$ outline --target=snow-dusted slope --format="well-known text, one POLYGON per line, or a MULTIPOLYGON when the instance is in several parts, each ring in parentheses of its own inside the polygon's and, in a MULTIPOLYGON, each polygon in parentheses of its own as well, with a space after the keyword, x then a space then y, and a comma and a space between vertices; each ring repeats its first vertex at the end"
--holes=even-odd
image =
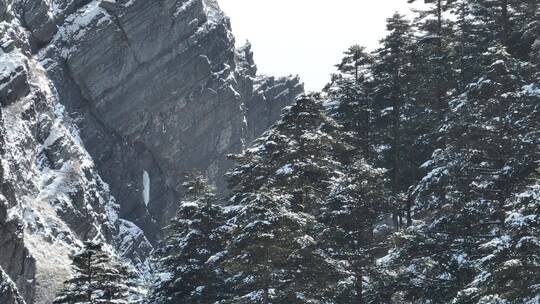
POLYGON ((3 41, 0 53, 0 85, 2 108, 0 126, 2 131, 0 139, 2 160, 0 173, 0 208, 5 215, 0 217, 0 267, 6 271, 5 276, 16 283, 20 293, 28 303, 50 303, 61 284, 70 274, 69 254, 79 248, 83 239, 101 239, 112 245, 119 254, 128 258, 142 271, 148 271, 148 257, 151 247, 140 229, 128 221, 118 218, 118 207, 108 188, 97 173, 94 163, 84 146, 76 126, 68 116, 46 72, 29 49, 29 34, 16 19, 11 19, 9 23, 5 21, 1 24, 2 31, 14 39, 3 41))
MULTIPOLYGON (((133 259, 134 263, 144 270, 147 256, 151 248, 138 228, 118 217, 118 207, 107 186, 97 174, 93 161, 84 147, 76 128, 67 116, 42 67, 31 57, 26 58, 22 53, 12 52, 4 58, 22 66, 27 76, 28 94, 3 108, 3 123, 5 130, 3 163, 4 177, 12 186, 12 199, 15 203, 8 211, 7 221, 21 220, 24 226, 24 245, 35 262, 34 290, 36 303, 49 303, 60 285, 70 274, 68 255, 81 246, 81 240, 98 238, 117 246, 119 253, 133 259), (136 248, 129 248, 134 243, 138 243, 136 248)), ((23 295, 31 303, 32 293, 23 295)), ((2 244, 2 251, 10 246, 2 244)), ((2 261, 11 264, 19 261, 2 261)), ((17 277, 17 273, 9 275, 17 277)))

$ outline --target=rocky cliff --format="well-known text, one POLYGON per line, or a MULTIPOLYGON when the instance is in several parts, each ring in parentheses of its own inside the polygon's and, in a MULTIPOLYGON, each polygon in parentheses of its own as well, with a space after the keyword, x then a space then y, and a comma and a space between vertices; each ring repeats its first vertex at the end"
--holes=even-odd
POLYGON ((98 238, 105 240, 121 255, 129 259, 143 272, 150 272, 147 259, 162 226, 174 211, 176 204, 182 196, 181 182, 185 173, 195 168, 202 170, 223 189, 222 175, 230 165, 225 155, 240 150, 276 120, 282 108, 304 90, 297 77, 275 78, 258 75, 249 44, 236 50, 229 21, 213 0, 0 0, 0 154, 2 158, 0 169, 0 269, 0 300, 9 297, 13 303, 49 303, 63 280, 69 276, 68 255, 79 247, 83 239, 98 238))

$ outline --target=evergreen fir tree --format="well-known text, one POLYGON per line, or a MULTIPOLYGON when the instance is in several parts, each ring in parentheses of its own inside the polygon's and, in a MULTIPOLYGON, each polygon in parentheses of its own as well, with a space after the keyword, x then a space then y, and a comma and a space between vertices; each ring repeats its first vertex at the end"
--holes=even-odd
POLYGON ((252 193, 236 194, 232 200, 236 206, 233 219, 234 227, 231 240, 227 248, 227 254, 223 264, 228 274, 227 282, 230 287, 232 295, 225 303, 326 303, 331 295, 329 291, 329 286, 334 279, 331 274, 336 273, 335 266, 329 260, 322 251, 318 250, 314 239, 306 233, 315 224, 314 218, 304 213, 291 212, 291 202, 289 197, 276 193, 262 191, 256 194, 252 193))
POLYGON ((325 89, 328 93, 329 97, 329 113, 337 122, 343 126, 345 132, 349 132, 349 144, 354 147, 355 153, 360 152, 367 158, 371 157, 373 143, 371 139, 373 130, 373 115, 374 107, 372 95, 372 75, 371 66, 373 63, 373 58, 370 54, 366 53, 365 48, 355 45, 347 50, 340 64, 337 65, 338 71, 333 80, 325 89))
POLYGON ((502 235, 480 246, 484 256, 481 260, 479 268, 480 270, 474 281, 463 291, 458 295, 456 303, 538 303, 540 299, 540 216, 540 185, 537 172, 530 178, 531 184, 509 198, 505 207, 506 211, 504 225, 505 229, 502 235))
POLYGON ((475 8, 474 13, 477 19, 481 20, 486 30, 485 32, 487 40, 492 42, 494 41, 508 48, 510 45, 511 27, 512 29, 511 16, 511 6, 516 0, 473 0, 471 1, 475 8))
POLYGON ((363 160, 359 160, 347 166, 343 177, 339 180, 322 208, 320 220, 326 227, 320 238, 324 247, 334 259, 346 261, 352 277, 348 285, 344 284, 338 290, 338 303, 368 303, 368 298, 373 298, 375 295, 365 296, 364 285, 377 279, 373 276, 376 257, 384 252, 384 239, 388 236, 381 231, 375 233, 377 225, 383 221, 388 209, 385 196, 383 176, 383 170, 375 169, 363 160), (368 278, 367 283, 363 278, 368 278))
MULTIPOLYGON (((479 245, 481 258, 475 261, 479 269, 473 282, 457 296, 460 303, 504 303, 508 302, 525 303, 534 303, 540 301, 540 292, 538 288, 540 273, 540 262, 538 240, 540 198, 538 194, 538 181, 540 161, 540 137, 538 133, 540 126, 540 90, 533 72, 528 72, 527 63, 515 62, 510 77, 517 77, 521 82, 516 91, 501 95, 500 100, 505 101, 508 106, 505 119, 505 137, 510 138, 511 142, 503 143, 500 150, 508 154, 506 165, 500 175, 501 180, 496 186, 500 193, 500 215, 498 219, 501 223, 500 234, 488 241, 479 245), (526 84, 529 80, 533 83, 526 84)), ((507 67, 512 67, 511 60, 498 59, 500 64, 506 63, 507 67)))
POLYGON ((529 51, 537 35, 539 15, 538 8, 538 2, 534 0, 470 0, 471 4, 474 8, 473 12, 476 19, 483 23, 485 29, 484 33, 487 41, 500 43, 507 48, 508 52, 518 59, 525 60, 529 59, 529 51))
POLYGON ((334 178, 340 174, 339 170, 341 165, 340 161, 346 158, 351 147, 342 140, 341 126, 326 114, 324 106, 319 96, 300 96, 291 107, 286 108, 281 118, 276 124, 253 143, 253 147, 240 154, 231 156, 238 164, 228 175, 230 189, 238 193, 256 193, 262 189, 270 189, 280 193, 289 194, 294 196, 292 203, 295 211, 303 211, 307 213, 316 212, 316 204, 327 196, 331 188, 334 178))
POLYGON ((65 287, 59 293, 53 303, 58 304, 64 303, 69 304, 83 303, 87 304, 100 303, 133 303, 130 298, 133 294, 135 287, 135 272, 128 265, 123 263, 103 248, 103 244, 98 242, 86 241, 81 251, 72 256, 72 264, 75 272, 73 277, 65 282, 65 287))
POLYGON ((335 180, 340 175, 341 159, 345 159, 349 147, 340 140, 340 126, 325 114, 323 103, 318 96, 303 96, 283 112, 281 120, 255 142, 253 147, 234 157, 238 165, 228 174, 230 188, 234 192, 229 204, 237 207, 231 222, 235 223, 232 240, 227 250, 230 255, 226 263, 233 290, 239 291, 231 301, 237 303, 255 298, 254 303, 326 303, 332 298, 334 290, 343 277, 343 270, 339 262, 334 260, 324 252, 315 237, 323 228, 317 220, 322 205, 332 188, 335 180))
POLYGON ((402 15, 396 14, 387 20, 387 28, 390 32, 381 42, 381 47, 375 52, 374 77, 374 94, 377 107, 376 126, 379 130, 376 134, 380 134, 375 149, 380 155, 376 165, 387 169, 392 190, 394 226, 398 229, 404 225, 403 219, 410 213, 407 199, 404 194, 408 188, 416 179, 418 163, 422 161, 431 147, 416 142, 418 134, 426 134, 425 128, 429 126, 429 120, 424 119, 423 108, 417 104, 413 93, 417 83, 415 67, 412 63, 413 38, 410 23, 402 15))
MULTIPOLYGON (((451 28, 445 17, 445 13, 453 9, 456 0, 423 0, 428 8, 425 10, 416 10, 417 14, 417 23, 418 31, 421 36, 417 44, 416 55, 420 64, 424 66, 421 75, 422 80, 421 84, 423 97, 430 100, 430 107, 436 112, 439 122, 444 121, 447 104, 447 93, 451 89, 453 79, 452 70, 449 60, 449 36, 451 33, 451 28)), ((409 4, 417 0, 408 0, 409 4)))
POLYGON ((223 209, 216 205, 217 201, 214 189, 200 173, 194 172, 189 176, 184 184, 187 196, 185 200, 181 202, 178 212, 166 228, 164 240, 156 253, 158 257, 157 268, 160 273, 160 279, 157 283, 151 296, 149 302, 157 304, 176 303, 214 303, 223 298, 224 290, 223 272, 219 266, 220 258, 223 254, 227 233, 223 209))

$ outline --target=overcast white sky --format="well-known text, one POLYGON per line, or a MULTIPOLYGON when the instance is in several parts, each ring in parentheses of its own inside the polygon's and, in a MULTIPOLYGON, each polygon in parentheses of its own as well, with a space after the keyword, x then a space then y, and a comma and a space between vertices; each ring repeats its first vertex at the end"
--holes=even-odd
POLYGON ((242 45, 248 38, 251 42, 260 73, 276 76, 299 75, 305 84, 307 90, 320 90, 329 80, 330 74, 335 70, 334 65, 338 63, 344 50, 355 43, 374 49, 379 41, 385 34, 385 20, 396 11, 406 14, 410 12, 406 0, 218 0, 221 7, 231 19, 232 26, 238 45, 242 45))

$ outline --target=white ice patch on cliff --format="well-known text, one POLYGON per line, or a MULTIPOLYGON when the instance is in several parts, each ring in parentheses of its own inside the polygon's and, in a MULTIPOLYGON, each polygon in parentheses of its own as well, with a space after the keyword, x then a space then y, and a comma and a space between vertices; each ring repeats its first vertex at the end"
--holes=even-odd
POLYGON ((148 206, 148 205, 150 201, 150 177, 147 171, 145 170, 144 169, 143 176, 143 199, 146 206, 148 206))

